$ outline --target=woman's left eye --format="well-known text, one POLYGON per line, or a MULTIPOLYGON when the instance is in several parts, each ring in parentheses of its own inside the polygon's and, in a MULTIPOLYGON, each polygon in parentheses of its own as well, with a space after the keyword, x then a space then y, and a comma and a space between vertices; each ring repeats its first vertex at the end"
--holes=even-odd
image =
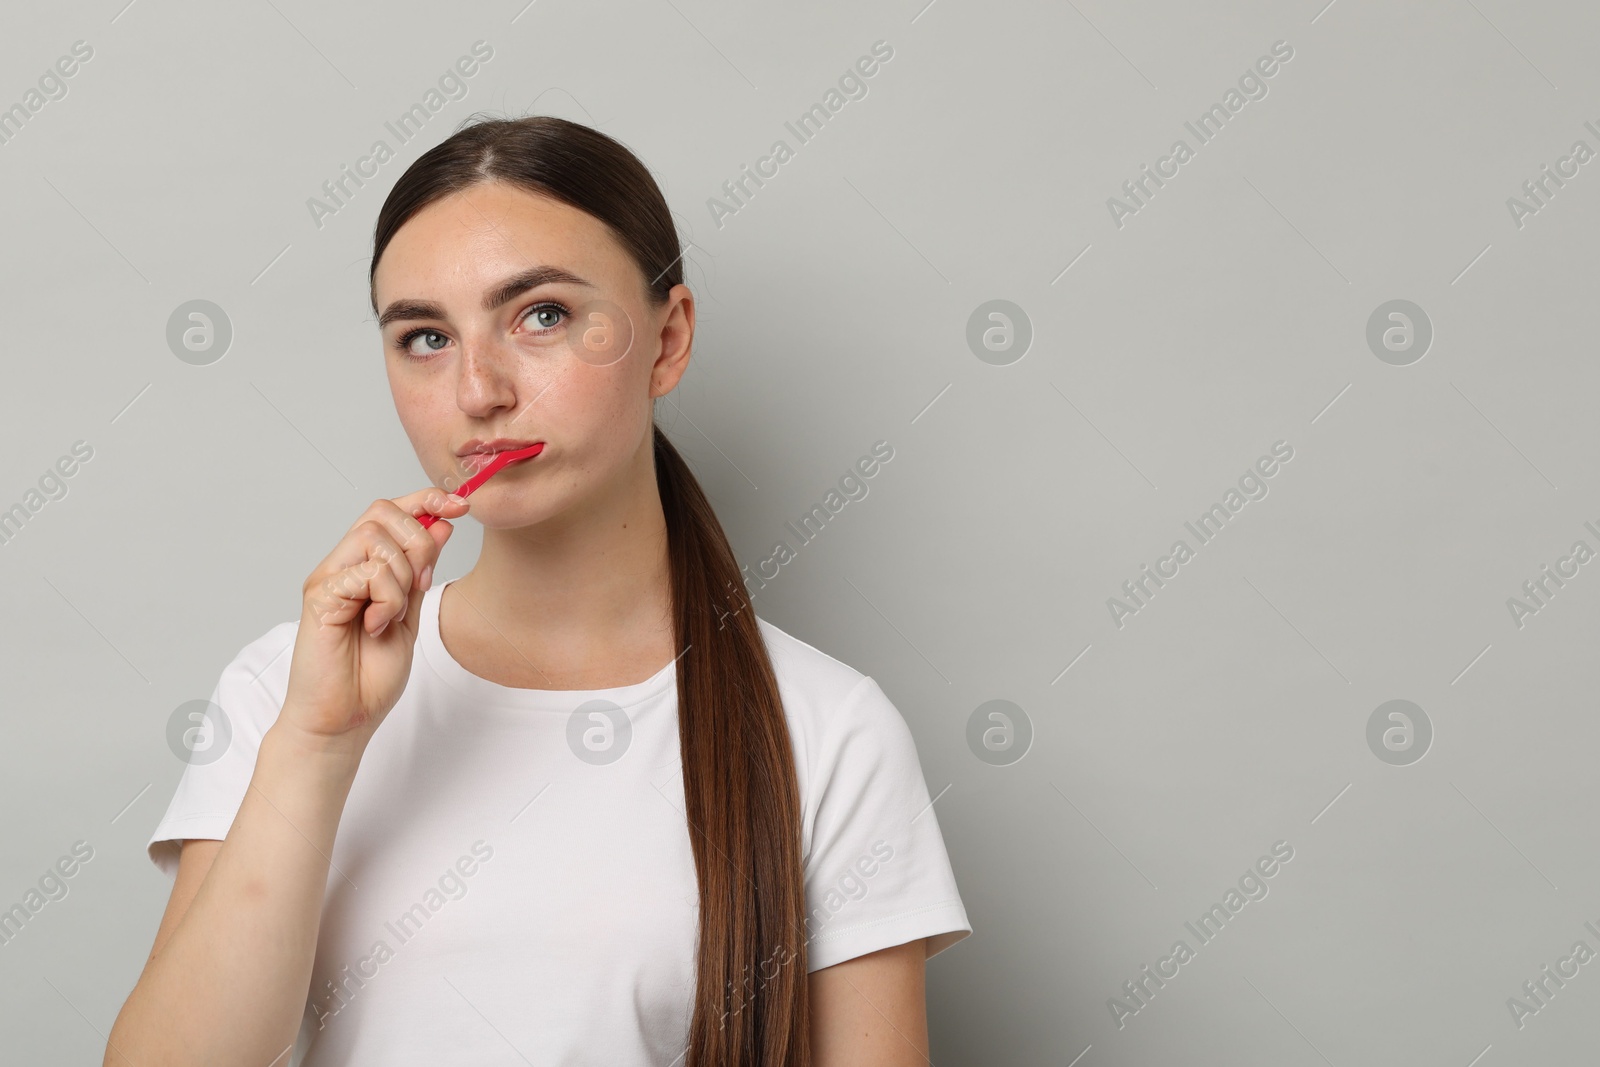
POLYGON ((555 303, 548 302, 532 306, 522 320, 525 322, 531 321, 545 328, 536 332, 543 334, 554 330, 561 322, 560 318, 547 319, 543 316, 569 316, 570 312, 565 306, 555 303))

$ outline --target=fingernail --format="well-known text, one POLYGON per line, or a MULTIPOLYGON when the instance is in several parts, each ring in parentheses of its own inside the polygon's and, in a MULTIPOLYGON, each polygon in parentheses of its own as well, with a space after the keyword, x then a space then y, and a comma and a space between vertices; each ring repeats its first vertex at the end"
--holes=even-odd
POLYGON ((430 588, 433 571, 433 566, 430 564, 423 569, 420 576, 419 587, 422 591, 426 591, 430 588))
POLYGON ((463 496, 452 493, 448 495, 448 499, 453 503, 460 504, 464 504, 467 502, 463 496))

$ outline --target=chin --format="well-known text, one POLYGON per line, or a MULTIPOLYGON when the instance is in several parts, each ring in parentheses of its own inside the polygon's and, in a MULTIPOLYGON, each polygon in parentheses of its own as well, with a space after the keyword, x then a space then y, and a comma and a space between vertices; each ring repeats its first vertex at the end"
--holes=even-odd
MULTIPOLYGON (((469 513, 484 529, 511 530, 537 525, 550 519, 560 511, 560 507, 519 505, 506 502, 498 502, 493 506, 485 506, 479 514, 469 513)), ((478 494, 474 494, 468 501, 474 501, 478 494)))

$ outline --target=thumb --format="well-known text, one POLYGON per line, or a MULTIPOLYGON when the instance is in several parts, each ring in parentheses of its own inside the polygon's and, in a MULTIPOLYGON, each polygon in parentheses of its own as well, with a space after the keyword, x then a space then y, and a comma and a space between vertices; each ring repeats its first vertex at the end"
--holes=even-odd
POLYGON ((436 553, 441 552, 453 533, 454 527, 450 521, 442 518, 436 518, 434 522, 428 527, 426 532, 433 538, 436 548, 436 553))

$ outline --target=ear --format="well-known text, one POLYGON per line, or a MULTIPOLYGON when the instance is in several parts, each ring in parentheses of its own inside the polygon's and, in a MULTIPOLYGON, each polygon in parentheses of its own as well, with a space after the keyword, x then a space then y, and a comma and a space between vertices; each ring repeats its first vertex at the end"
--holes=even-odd
POLYGON ((650 394, 652 398, 671 392, 686 371, 691 353, 695 320, 695 308, 693 295, 687 286, 681 283, 670 289, 668 302, 661 313, 660 350, 651 371, 650 394))

